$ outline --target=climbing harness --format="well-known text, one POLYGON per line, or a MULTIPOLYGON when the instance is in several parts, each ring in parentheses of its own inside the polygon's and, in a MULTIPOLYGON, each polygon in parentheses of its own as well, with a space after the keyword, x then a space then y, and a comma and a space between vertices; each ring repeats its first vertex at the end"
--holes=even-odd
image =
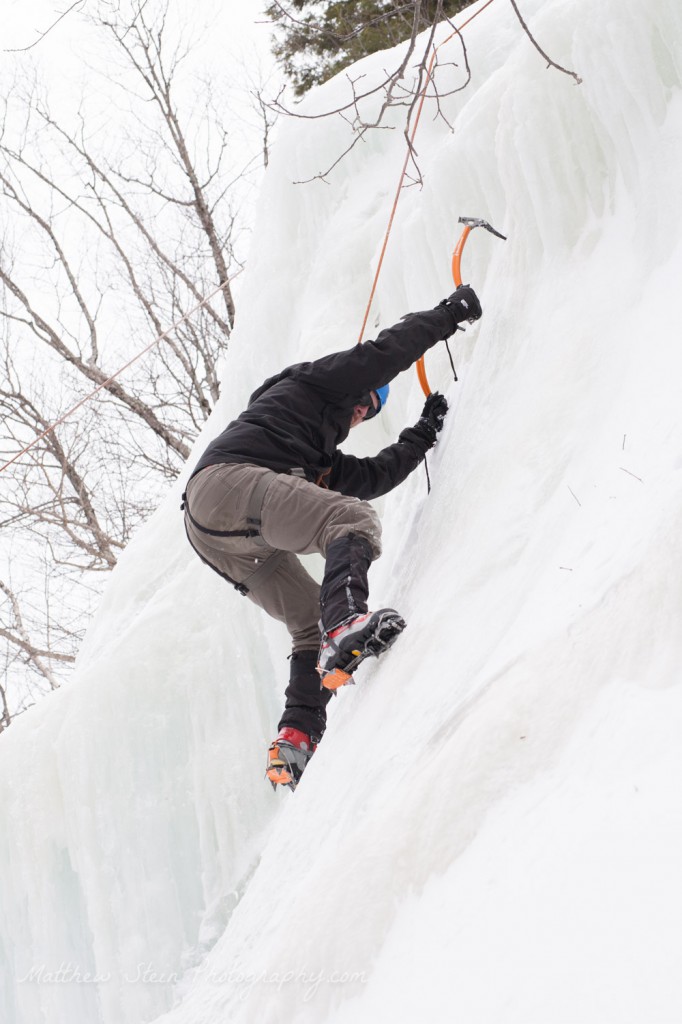
POLYGON ((189 543, 202 561, 233 586, 241 594, 245 596, 258 585, 260 585, 273 574, 288 552, 276 550, 268 556, 244 581, 238 582, 217 567, 200 552, 192 541, 187 523, 188 519, 194 529, 205 535, 224 538, 235 537, 253 538, 259 536, 264 547, 268 547, 267 542, 262 538, 261 527, 261 515, 265 493, 277 474, 273 471, 267 471, 260 479, 254 488, 249 501, 246 515, 247 529, 223 531, 206 528, 196 521, 190 510, 186 490, 182 496, 181 511, 185 512, 185 528, 189 543))

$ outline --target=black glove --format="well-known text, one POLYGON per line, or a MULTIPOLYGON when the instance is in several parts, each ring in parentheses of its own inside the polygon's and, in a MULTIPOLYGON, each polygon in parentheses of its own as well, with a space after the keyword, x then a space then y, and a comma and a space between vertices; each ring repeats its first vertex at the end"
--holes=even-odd
POLYGON ((404 429, 399 436, 399 441, 403 443, 411 443, 417 446, 424 454, 433 447, 437 439, 437 435, 443 427, 444 419, 448 409, 448 403, 444 396, 437 392, 430 394, 426 400, 420 419, 415 425, 404 429))
POLYGON ((467 321, 473 322, 481 317, 482 311, 480 303, 473 289, 468 285, 461 285, 446 299, 441 302, 451 312, 456 326, 461 323, 467 321))
POLYGON ((436 392, 429 395, 425 403, 422 413, 422 418, 427 420, 437 433, 441 431, 443 426, 445 416, 448 411, 448 403, 444 396, 436 392))
POLYGON ((399 442, 411 444, 415 446, 421 454, 425 454, 436 443, 437 435, 436 429, 425 418, 421 418, 413 427, 406 427, 399 435, 399 442))

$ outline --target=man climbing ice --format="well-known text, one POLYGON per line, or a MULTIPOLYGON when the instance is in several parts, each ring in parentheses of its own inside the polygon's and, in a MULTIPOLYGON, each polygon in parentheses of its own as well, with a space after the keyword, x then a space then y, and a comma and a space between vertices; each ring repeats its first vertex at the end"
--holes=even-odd
POLYGON ((381 554, 381 524, 369 500, 380 497, 401 483, 421 462, 442 428, 448 402, 438 392, 429 396, 417 424, 403 430, 396 442, 370 458, 357 458, 337 450, 352 428, 380 413, 388 398, 389 383, 439 341, 448 338, 462 322, 478 320, 483 312, 474 290, 464 284, 432 310, 411 314, 373 340, 313 361, 293 365, 263 383, 250 399, 246 410, 210 443, 192 473, 183 502, 188 539, 199 557, 244 595, 288 627, 292 640, 289 681, 278 736, 269 748, 266 775, 274 785, 296 786, 326 727, 326 706, 335 689, 347 681, 362 658, 386 650, 406 625, 394 609, 367 610, 369 564, 381 554), (318 586, 295 555, 319 552, 326 558, 322 586, 318 586))

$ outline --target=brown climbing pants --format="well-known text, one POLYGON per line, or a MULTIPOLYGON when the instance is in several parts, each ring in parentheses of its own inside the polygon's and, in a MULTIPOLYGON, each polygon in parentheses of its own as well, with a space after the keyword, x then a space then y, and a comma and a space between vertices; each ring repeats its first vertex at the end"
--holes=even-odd
POLYGON ((220 573, 245 586, 249 599, 288 627, 294 651, 318 649, 319 643, 319 586, 304 568, 296 554, 320 553, 324 556, 330 543, 352 533, 365 537, 371 546, 375 558, 381 554, 381 525, 377 514, 368 502, 319 487, 295 474, 279 474, 265 468, 247 464, 219 464, 202 469, 188 484, 185 511, 185 522, 190 542, 202 559, 220 573), (251 536, 224 536, 235 531, 252 532, 251 536))

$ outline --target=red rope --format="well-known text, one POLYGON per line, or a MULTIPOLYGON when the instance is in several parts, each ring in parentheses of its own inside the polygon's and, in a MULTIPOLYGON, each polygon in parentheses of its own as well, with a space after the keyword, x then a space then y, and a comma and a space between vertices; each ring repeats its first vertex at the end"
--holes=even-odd
POLYGON ((75 412, 111 383, 123 372, 156 345, 168 337, 170 333, 193 315, 204 306, 230 282, 224 282, 205 298, 195 307, 174 323, 164 332, 122 366, 118 370, 89 393, 54 422, 28 445, 0 467, 0 474, 29 451, 51 432, 53 431, 75 412))

